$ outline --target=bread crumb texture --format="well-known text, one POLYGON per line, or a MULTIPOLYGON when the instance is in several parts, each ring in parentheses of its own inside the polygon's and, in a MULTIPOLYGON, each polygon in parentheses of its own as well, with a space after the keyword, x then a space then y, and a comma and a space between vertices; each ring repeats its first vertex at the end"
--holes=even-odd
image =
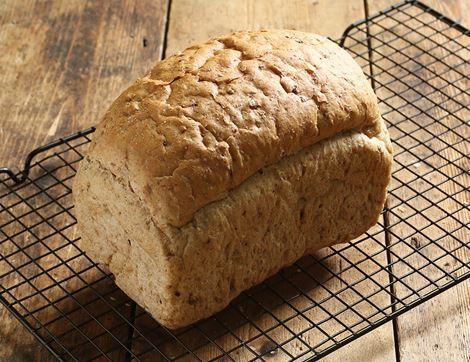
POLYGON ((384 203, 391 170, 392 157, 389 137, 378 110, 377 99, 361 69, 347 53, 329 40, 317 35, 294 31, 268 30, 234 33, 189 48, 158 63, 149 74, 138 80, 114 102, 97 128, 88 154, 81 163, 74 183, 74 193, 82 247, 95 261, 104 264, 115 275, 117 284, 159 322, 170 328, 182 327, 219 311, 242 291, 258 283, 304 255, 325 246, 347 241, 363 233, 376 222, 384 203))

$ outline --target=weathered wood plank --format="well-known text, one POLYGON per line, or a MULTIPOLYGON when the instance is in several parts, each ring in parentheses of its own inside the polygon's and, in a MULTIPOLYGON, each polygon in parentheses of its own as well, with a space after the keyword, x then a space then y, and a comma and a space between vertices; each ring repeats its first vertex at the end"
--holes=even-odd
POLYGON ((178 0, 173 2, 170 17, 170 24, 166 55, 170 55, 195 43, 206 41, 208 38, 239 30, 253 30, 275 28, 295 29, 305 31, 315 32, 335 39, 339 38, 347 25, 364 17, 364 10, 363 1, 358 0, 348 1, 343 0, 335 1, 316 0, 312 1, 302 0, 284 1, 280 0, 268 1, 243 0, 229 1, 178 0))
MULTIPOLYGON (((470 68, 468 64, 470 40, 458 36, 460 32, 447 30, 447 25, 437 22, 430 24, 448 35, 435 35, 433 29, 411 20, 411 28, 416 29, 425 36, 431 36, 434 42, 425 41, 421 35, 409 35, 410 43, 395 40, 392 34, 378 36, 380 40, 372 42, 374 47, 380 46, 384 54, 393 51, 384 44, 390 44, 399 49, 409 46, 405 51, 413 60, 397 55, 389 59, 375 58, 377 66, 372 69, 380 83, 390 82, 389 87, 395 91, 402 91, 407 99, 415 99, 412 105, 405 105, 405 101, 396 97, 387 100, 389 106, 403 106, 402 111, 417 115, 390 129, 392 138, 397 140, 395 166, 397 170, 406 164, 412 164, 411 170, 425 180, 413 180, 417 177, 411 172, 403 170, 399 172, 402 182, 396 181, 392 184, 393 196, 389 199, 392 212, 390 219, 392 244, 400 238, 409 244, 392 247, 394 261, 416 250, 414 256, 405 259, 412 265, 422 267, 421 273, 432 279, 444 278, 438 285, 448 280, 443 272, 450 272, 462 265, 454 258, 447 255, 434 263, 438 266, 426 266, 427 259, 434 260, 444 254, 443 249, 429 244, 429 240, 443 237, 438 243, 446 250, 450 250, 470 241, 468 227, 455 231, 461 224, 452 218, 437 221, 444 217, 446 212, 455 212, 470 199, 469 189, 470 185, 468 147, 462 142, 453 147, 448 147, 442 142, 432 139, 432 135, 446 132, 440 137, 450 144, 470 138, 468 123, 470 116, 468 95, 463 94, 457 89, 468 89, 468 81, 463 80, 458 72, 468 75, 470 68), (401 63, 404 68, 397 76, 402 76, 402 82, 391 82, 390 74, 383 71, 393 61, 401 63), (444 166, 439 173, 433 169, 446 163, 445 159, 454 160, 457 166, 444 166), (446 52, 434 47, 441 44, 455 51, 456 55, 449 56, 446 52), (418 144, 416 140, 402 138, 406 131, 425 144, 414 148, 418 144), (443 105, 426 112, 433 102, 438 104, 445 101, 443 105), (420 64, 431 62, 430 70, 420 69, 420 64), (431 82, 432 87, 419 81, 418 76, 431 82), (409 205, 422 212, 426 217, 417 215, 409 205), (402 198, 411 199, 406 205, 399 204, 402 198), (463 49, 453 41, 463 42, 467 49, 463 49), (456 195, 451 200, 443 192, 456 195), (417 158, 426 157, 426 162, 418 162, 417 158), (428 56, 417 48, 429 51, 428 56), (430 221, 436 221, 439 227, 433 226, 430 221), (457 66, 466 58, 467 64, 457 66), (419 130, 417 124, 426 125, 419 130), (408 69, 414 69, 412 74, 408 74, 408 69), (455 127, 455 132, 445 130, 455 127), (452 235, 445 237, 446 230, 452 235), (416 195, 410 188, 418 190, 416 195), (467 107, 462 109, 458 102, 467 107), (442 73, 442 78, 434 75, 442 73), (432 187, 441 184, 438 189, 432 187), (431 206, 433 201, 438 206, 431 206)), ((399 317, 396 322, 397 343, 400 360, 427 361, 433 360, 460 361, 470 361, 470 284, 465 282, 399 317)), ((426 4, 466 26, 470 26, 470 2, 463 0, 444 1, 424 0, 426 4)), ((393 270, 398 275, 403 275, 402 281, 417 290, 430 284, 423 275, 404 276, 412 270, 404 263, 397 263, 393 270)), ((393 4, 395 0, 368 0, 369 13, 373 13, 393 4)), ((411 290, 398 282, 395 290, 399 298, 404 298, 411 294, 411 290)), ((467 245, 453 254, 468 264, 470 258, 467 245)), ((470 218, 470 212, 464 208, 454 216, 466 224, 470 218)), ((383 98, 391 95, 390 90, 379 85, 378 95, 383 98)), ((392 113, 387 116, 397 122, 404 119, 396 113, 392 113)), ((410 29, 395 27, 394 32, 403 34, 410 29)), ((432 17, 425 17, 425 22, 429 22, 432 17)), ((384 110, 391 110, 388 106, 384 106, 384 110)), ((391 28, 395 24, 386 24, 391 28)))
MULTIPOLYGON (((111 102, 137 77, 148 71, 155 61, 161 57, 167 7, 167 0, 85 1, 22 1, 0 1, 0 89, 0 107, 3 111, 0 121, 0 165, 14 168, 21 163, 27 153, 47 141, 96 124, 111 102)), ((26 361, 35 360, 47 361, 53 359, 5 309, 0 308, 2 323, 0 330, 0 360, 26 361)), ((65 332, 71 327, 61 318, 49 327, 57 333, 65 332)), ((88 316, 73 312, 70 316, 75 323, 85 322, 88 316)), ((91 322, 83 327, 89 334, 99 333, 99 328, 91 322)), ((60 268, 53 273, 58 280, 69 273, 65 268, 60 268)), ((2 243, 2 253, 14 251, 14 246, 2 243)), ((113 360, 120 360, 125 357, 121 351, 110 355, 113 360)), ((34 282, 39 288, 51 280, 40 278, 34 282)), ((104 325, 112 325, 110 317, 104 314, 101 321, 104 325)), ((52 257, 44 259, 40 262, 48 266, 55 262, 52 257)), ((52 299, 57 296, 54 289, 44 293, 52 299)), ((103 307, 99 301, 90 305, 96 311, 103 307)), ((76 296, 80 300, 89 300, 90 296, 81 293, 76 296)), ((8 268, 7 263, 0 263, 0 275, 8 268)), ((63 310, 70 310, 73 304, 59 304, 63 310)), ((92 356, 92 351, 82 350, 83 357, 92 356)), ((20 282, 10 278, 7 282, 11 285, 20 282)), ((31 252, 40 253, 42 249, 36 246, 31 252)), ((39 234, 48 232, 44 229, 34 230, 39 234)), ((78 337, 72 333, 67 337, 71 340, 78 337)), ((55 240, 48 240, 49 245, 54 246, 55 240)), ((111 294, 112 300, 117 301, 117 295, 111 294)), ((109 346, 116 341, 103 341, 109 346)), ((110 287, 99 285, 101 291, 110 287)), ((14 262, 19 262, 19 258, 11 257, 14 262)), ((35 302, 33 297, 28 303, 35 302)))
POLYGON ((0 87, 5 90, 0 96, 0 108, 9 111, 1 116, 2 144, 0 159, 2 165, 14 166, 34 147, 42 144, 58 135, 66 135, 76 130, 95 125, 110 104, 126 86, 150 69, 161 54, 166 7, 165 0, 153 1, 98 2, 94 1, 26 1, 2 1, 0 5, 0 87))

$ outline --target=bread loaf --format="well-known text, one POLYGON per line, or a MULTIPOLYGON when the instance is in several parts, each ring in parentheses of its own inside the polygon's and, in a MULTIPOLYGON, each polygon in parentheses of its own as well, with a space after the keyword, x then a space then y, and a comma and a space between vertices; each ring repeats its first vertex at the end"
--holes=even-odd
POLYGON ((346 52, 324 37, 295 31, 270 30, 232 33, 189 48, 160 62, 145 76, 134 83, 113 103, 98 126, 88 153, 80 165, 73 188, 82 249, 94 260, 107 266, 114 275, 118 286, 162 324, 171 328, 182 327, 219 311, 242 291, 255 285, 301 257, 320 248, 353 239, 375 224, 385 201, 391 170, 392 155, 389 137, 379 113, 376 96, 360 68, 346 52))

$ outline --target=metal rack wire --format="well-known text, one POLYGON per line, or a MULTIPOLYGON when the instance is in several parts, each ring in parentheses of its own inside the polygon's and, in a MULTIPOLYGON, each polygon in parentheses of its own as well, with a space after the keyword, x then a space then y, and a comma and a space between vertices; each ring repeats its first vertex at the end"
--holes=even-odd
POLYGON ((417 1, 406 1, 350 26, 340 40, 341 45, 351 52, 370 78, 379 98, 383 116, 389 127, 395 150, 395 166, 387 204, 379 223, 359 239, 307 256, 262 284, 244 293, 219 314, 185 329, 173 331, 160 326, 114 285, 112 276, 93 263, 78 247, 71 193, 71 181, 94 130, 90 129, 56 141, 32 152, 22 171, 16 174, 5 168, 0 169, 0 301, 56 358, 63 360, 234 360, 238 361, 265 360, 273 356, 287 360, 316 360, 470 277, 469 155, 470 119, 468 82, 470 71, 470 31, 417 1))

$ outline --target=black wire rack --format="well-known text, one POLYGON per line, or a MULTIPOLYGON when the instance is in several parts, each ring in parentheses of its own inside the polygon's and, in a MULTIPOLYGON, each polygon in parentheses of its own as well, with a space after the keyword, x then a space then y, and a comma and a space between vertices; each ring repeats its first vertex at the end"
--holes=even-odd
POLYGON ((266 360, 317 360, 470 277, 469 146, 470 133, 469 86, 470 34, 468 30, 418 1, 406 1, 350 26, 339 41, 356 59, 370 78, 379 98, 383 117, 387 122, 394 146, 395 157, 393 177, 386 206, 378 224, 357 240, 322 250, 315 255, 307 256, 258 286, 243 293, 221 313, 187 328, 171 331, 158 324, 129 298, 114 284, 113 277, 91 261, 78 246, 71 192, 71 180, 92 136, 93 128, 62 138, 30 153, 22 172, 14 173, 7 168, 0 169, 0 302, 59 360, 232 360, 239 361, 266 360))

